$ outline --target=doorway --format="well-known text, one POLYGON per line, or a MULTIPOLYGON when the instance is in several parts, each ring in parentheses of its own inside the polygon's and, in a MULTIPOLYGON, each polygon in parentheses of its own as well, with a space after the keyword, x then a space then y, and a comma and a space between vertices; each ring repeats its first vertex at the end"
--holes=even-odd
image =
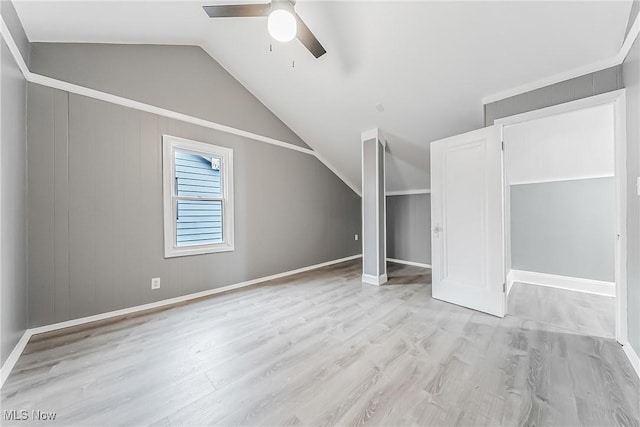
POLYGON ((501 125, 504 144, 504 190, 506 302, 507 313, 580 333, 615 338, 621 343, 626 343, 626 170, 624 89, 498 120, 496 124, 501 125))

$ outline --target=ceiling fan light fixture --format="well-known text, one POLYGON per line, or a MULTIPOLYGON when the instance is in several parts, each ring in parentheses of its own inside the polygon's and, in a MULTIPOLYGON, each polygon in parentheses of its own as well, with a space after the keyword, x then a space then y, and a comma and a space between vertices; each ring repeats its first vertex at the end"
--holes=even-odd
POLYGON ((268 3, 259 3, 215 5, 207 5, 203 6, 205 13, 211 18, 225 18, 266 17, 268 30, 271 37, 277 41, 283 42, 287 42, 297 38, 300 42, 316 59, 326 54, 326 50, 303 20, 298 16, 294 10, 295 0, 272 0, 268 3))
POLYGON ((269 14, 267 22, 268 30, 269 34, 276 40, 280 42, 288 42, 294 39, 297 33, 297 24, 296 19, 292 12, 285 8, 279 8, 274 10, 269 14))

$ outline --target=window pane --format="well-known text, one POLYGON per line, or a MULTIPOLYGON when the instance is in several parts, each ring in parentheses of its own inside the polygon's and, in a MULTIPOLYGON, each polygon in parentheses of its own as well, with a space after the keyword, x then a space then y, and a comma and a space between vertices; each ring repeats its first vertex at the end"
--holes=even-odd
POLYGON ((177 246, 182 247, 187 246, 218 243, 223 242, 222 213, 222 201, 194 201, 178 200, 177 239, 177 246))
POLYGON ((175 151, 175 160, 177 191, 178 196, 222 197, 221 191, 220 168, 221 162, 219 158, 213 157, 213 158, 185 152, 175 151))

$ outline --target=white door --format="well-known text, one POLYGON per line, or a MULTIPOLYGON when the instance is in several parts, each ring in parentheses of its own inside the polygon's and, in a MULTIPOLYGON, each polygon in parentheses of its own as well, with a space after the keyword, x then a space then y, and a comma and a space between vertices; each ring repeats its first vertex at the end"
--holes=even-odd
POLYGON ((503 174, 500 124, 431 143, 431 178, 432 260, 432 293, 434 298, 502 317, 505 311, 505 293, 503 203, 503 174))

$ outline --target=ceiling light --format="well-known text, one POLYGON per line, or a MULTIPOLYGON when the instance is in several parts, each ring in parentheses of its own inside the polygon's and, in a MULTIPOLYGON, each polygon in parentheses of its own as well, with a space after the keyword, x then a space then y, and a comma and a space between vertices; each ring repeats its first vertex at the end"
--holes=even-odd
POLYGON ((288 42, 295 38, 297 31, 297 23, 294 14, 285 8, 279 8, 271 12, 268 17, 268 30, 271 36, 276 40, 282 42, 288 42))

